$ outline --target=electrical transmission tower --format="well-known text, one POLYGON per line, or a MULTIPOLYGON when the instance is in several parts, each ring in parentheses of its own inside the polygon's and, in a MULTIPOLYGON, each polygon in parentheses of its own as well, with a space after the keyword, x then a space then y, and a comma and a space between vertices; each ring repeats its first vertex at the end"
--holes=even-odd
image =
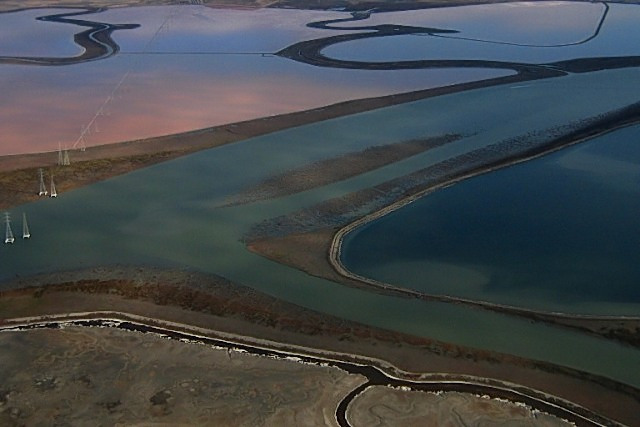
POLYGON ((44 181, 44 172, 42 168, 38 169, 39 175, 39 190, 38 195, 41 196, 45 195, 45 197, 48 193, 44 181))

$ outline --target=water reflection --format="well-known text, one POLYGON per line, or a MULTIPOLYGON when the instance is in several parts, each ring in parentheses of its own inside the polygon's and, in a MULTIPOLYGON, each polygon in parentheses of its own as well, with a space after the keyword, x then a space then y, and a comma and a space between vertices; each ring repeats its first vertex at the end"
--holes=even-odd
MULTIPOLYGON (((300 305, 348 319, 471 346, 495 350, 574 367, 631 384, 640 384, 639 351, 577 332, 461 306, 385 296, 336 284, 271 261, 249 252, 241 238, 256 223, 342 195, 398 177, 482 145, 619 108, 639 99, 632 70, 618 70, 531 82, 531 86, 515 90, 502 86, 444 96, 294 128, 187 156, 69 192, 54 200, 48 199, 24 206, 33 236, 27 244, 0 245, 1 277, 7 279, 50 271, 60 271, 114 264, 156 265, 168 268, 177 266, 220 275, 300 305), (448 132, 461 132, 468 136, 456 146, 446 146, 436 153, 428 153, 355 178, 297 195, 233 208, 218 207, 231 194, 251 186, 276 173, 284 173, 292 167, 381 144, 448 132)), ((611 314, 638 313, 638 304, 597 304, 576 307, 575 312, 611 314)))
MULTIPOLYGON (((201 7, 166 7, 115 9, 92 15, 92 19, 119 22, 140 22, 140 28, 114 33, 114 39, 120 46, 120 54, 100 61, 57 67, 0 66, 0 79, 4 96, 0 98, 0 155, 57 150, 59 144, 69 147, 80 144, 79 138, 82 131, 91 123, 82 140, 87 146, 168 134, 322 106, 351 99, 384 95, 506 75, 512 72, 481 69, 417 70, 386 72, 320 69, 269 55, 248 54, 252 51, 279 49, 307 34, 324 34, 328 31, 308 28, 305 24, 311 19, 341 15, 335 12, 313 12, 272 10, 240 11, 218 10, 201 7), (195 45, 186 45, 184 40, 195 41, 195 45), (232 27, 232 22, 239 22, 239 28, 232 27), (235 44, 227 43, 233 39, 240 40, 235 44), (252 22, 255 28, 247 30, 252 22)), ((33 21, 29 28, 36 29, 54 24, 33 21)), ((38 16, 48 12, 40 9, 38 16)))
POLYGON ((336 33, 325 30, 309 28, 305 25, 312 21, 342 17, 346 14, 341 12, 273 9, 254 9, 250 10, 218 9, 207 7, 168 6, 157 7, 140 7, 120 9, 111 9, 92 18, 108 22, 121 22, 129 19, 141 25, 136 31, 119 32, 114 34, 114 39, 118 42, 125 53, 143 52, 148 53, 274 53, 283 48, 298 41, 322 37, 336 33))
MULTIPOLYGON (((270 55, 301 40, 322 40, 353 35, 357 23, 332 24, 332 29, 306 23, 345 18, 345 13, 331 12, 261 9, 248 11, 179 6, 113 9, 90 15, 94 26, 102 22, 137 22, 138 28, 113 33, 113 42, 122 53, 96 64, 77 64, 60 69, 34 70, 13 66, 0 66, 0 78, 5 96, 0 99, 0 129, 3 135, 0 154, 56 150, 59 143, 65 146, 94 145, 167 134, 321 106, 350 99, 390 94, 512 74, 516 70, 529 73, 530 67, 506 62, 497 71, 479 67, 497 67, 495 61, 475 61, 468 58, 492 58, 492 46, 479 51, 467 40, 399 35, 335 44, 323 50, 339 57, 342 48, 350 61, 409 57, 423 50, 424 38, 434 46, 430 54, 454 58, 453 62, 417 66, 450 67, 442 70, 392 70, 347 70, 319 69, 270 55)), ((426 23, 460 30, 461 34, 431 34, 449 37, 479 37, 535 43, 569 43, 585 39, 606 10, 602 4, 557 3, 540 5, 492 5, 473 7, 481 19, 469 19, 468 8, 449 8, 407 12, 361 15, 367 26, 401 22, 391 27, 404 29, 426 23), (536 23, 550 14, 557 18, 577 13, 587 24, 563 26, 558 30, 530 40, 506 24, 505 16, 518 16, 522 12, 536 23), (503 23, 490 30, 476 23, 484 19, 486 23, 503 23)), ((47 46, 51 56, 70 54, 57 46, 74 47, 69 29, 75 25, 34 21, 35 17, 53 13, 59 10, 38 10, 0 15, 2 19, 15 18, 40 37, 42 27, 66 27, 47 46)), ((632 43, 615 43, 627 29, 624 5, 614 5, 603 32, 589 45, 624 53, 638 52, 632 43)), ((521 57, 508 49, 525 49, 519 46, 497 46, 495 57, 530 61, 541 60, 530 47, 521 57)), ((42 51, 28 49, 35 39, 28 37, 17 45, 34 54, 42 51)), ((557 69, 542 68, 536 75, 558 75, 557 69)), ((13 31, 15 26, 0 27, 1 34, 13 31)), ((16 52, 4 49, 0 44, 0 52, 16 52)), ((2 39, 17 42, 16 38, 2 39)))
POLYGON ((463 298, 544 309, 552 305, 576 306, 587 303, 639 303, 640 257, 636 249, 640 244, 640 227, 636 217, 640 207, 640 145, 632 143, 640 137, 640 127, 635 126, 603 136, 569 149, 529 162, 468 180, 425 197, 352 233, 345 242, 343 260, 348 267, 359 274, 433 294, 451 295, 463 298))
MULTIPOLYGON (((461 7, 448 7, 384 13, 372 13, 367 22, 368 25, 393 24, 400 24, 408 26, 430 26, 457 30, 464 36, 476 39, 532 45, 551 45, 576 43, 592 35, 601 20, 605 10, 605 3, 599 2, 543 1, 539 2, 519 2, 473 5, 461 7)), ((344 24, 344 28, 355 24, 344 24)))
POLYGON ((82 49, 70 40, 77 31, 75 26, 55 22, 43 23, 38 23, 35 18, 56 13, 79 11, 75 9, 36 9, 7 13, 0 13, 0 56, 74 56, 82 53, 82 49))
MULTIPOLYGON (((269 261, 247 251, 241 237, 256 223, 411 172, 460 151, 597 114, 638 101, 633 69, 532 82, 528 87, 495 87, 398 106, 293 129, 184 157, 68 193, 56 200, 47 199, 25 206, 35 237, 27 244, 1 247, 2 278, 109 264, 151 264, 165 267, 180 266, 216 273, 302 306, 386 328, 567 365, 633 384, 639 384, 638 351, 576 332, 453 305, 394 298, 336 284, 269 261), (468 137, 455 147, 420 157, 295 197, 228 209, 215 205, 232 193, 304 161, 311 162, 350 150, 447 131, 465 133, 468 137)), ((174 8, 145 9, 149 25, 113 36, 126 53, 103 61, 56 68, 0 67, 4 96, 0 99, 1 141, 9 140, 2 150, 15 150, 16 140, 23 144, 19 150, 30 151, 44 145, 56 150, 56 138, 76 137, 79 127, 89 122, 106 101, 109 107, 89 137, 111 139, 210 125, 216 120, 233 120, 224 115, 233 110, 233 118, 351 98, 501 74, 490 70, 394 71, 385 72, 316 68, 275 57, 223 55, 184 55, 187 45, 169 44, 173 11, 191 10, 174 8), (161 54, 170 48, 180 56, 161 54)), ((580 306, 576 311, 615 314, 637 310, 637 305, 599 303, 592 307, 580 306)), ((317 31, 303 28, 303 22, 286 22, 301 31, 317 31)), ((264 36, 256 45, 259 49, 269 43, 264 36)), ((127 10, 108 11, 125 15, 127 10)))
MULTIPOLYGON (((309 26, 326 29, 344 29, 343 24, 353 21, 367 21, 364 25, 347 27, 358 32, 299 42, 284 49, 277 54, 294 60, 319 66, 355 69, 375 69, 379 70, 448 67, 478 67, 512 69, 522 74, 533 74, 537 76, 554 77, 553 72, 581 72, 616 67, 640 65, 640 56, 637 48, 640 32, 637 27, 629 33, 626 27, 628 11, 640 18, 637 8, 630 9, 622 6, 603 3, 596 21, 586 25, 582 36, 574 40, 562 39, 562 31, 551 37, 552 41, 523 40, 518 37, 518 31, 502 26, 492 27, 490 36, 481 36, 464 30, 464 22, 460 23, 453 19, 437 27, 400 24, 369 24, 371 13, 353 13, 353 18, 312 22, 309 26), (627 43, 629 38, 637 43, 627 43), (614 56, 617 61, 607 61, 614 56), (612 40, 618 40, 613 46, 612 40)), ((466 8, 456 8, 462 17, 467 13, 466 8)), ((553 5, 543 3, 540 7, 553 9, 553 5)))
POLYGON ((76 33, 73 37, 74 42, 81 48, 81 53, 75 56, 63 57, 49 56, 24 56, 24 54, 16 56, 0 56, 0 64, 33 65, 43 65, 48 66, 73 64, 107 58, 118 52, 119 47, 111 38, 111 33, 118 30, 132 29, 137 28, 138 24, 113 24, 90 21, 75 18, 82 15, 93 14, 101 10, 95 10, 77 11, 46 15, 37 17, 37 21, 63 23, 81 27, 88 27, 88 30, 76 33))

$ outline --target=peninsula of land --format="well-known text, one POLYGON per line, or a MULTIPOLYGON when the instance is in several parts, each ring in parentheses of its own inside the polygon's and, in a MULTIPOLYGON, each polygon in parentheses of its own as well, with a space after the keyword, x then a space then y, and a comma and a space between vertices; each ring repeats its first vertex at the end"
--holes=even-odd
MULTIPOLYGON (((579 425, 635 425, 640 407, 640 390, 608 378, 549 363, 371 327, 306 309, 258 292, 219 276, 135 266, 107 266, 99 268, 16 278, 3 283, 0 298, 0 340, 15 353, 2 355, 3 366, 17 367, 17 357, 42 342, 50 344, 56 354, 76 354, 89 364, 102 359, 104 371, 121 374, 113 389, 102 389, 104 378, 99 373, 75 372, 59 360, 57 376, 41 362, 46 358, 41 346, 28 360, 34 375, 26 379, 5 370, 8 381, 0 387, 0 421, 49 423, 71 415, 75 400, 89 390, 103 390, 85 408, 84 416, 97 410, 104 421, 138 422, 150 416, 163 423, 208 420, 221 409, 205 397, 222 390, 233 397, 234 410, 215 420, 224 423, 243 413, 246 425, 256 422, 247 413, 268 417, 273 425, 311 420, 341 426, 369 422, 375 401, 382 399, 419 406, 428 392, 465 392, 461 399, 474 408, 475 417, 488 402, 474 400, 473 395, 490 395, 492 407, 532 420, 541 410, 545 419, 568 420, 579 425), (189 360, 189 368, 202 372, 212 367, 201 361, 215 353, 217 374, 234 367, 247 383, 261 383, 253 389, 234 384, 230 378, 196 377, 175 362, 189 360), (38 415, 26 402, 39 400, 57 393, 56 407, 38 415), (136 347, 157 349, 157 364, 136 372, 143 358, 136 347), (123 394, 124 384, 139 384, 138 397, 123 394), (266 381, 298 374, 296 385, 266 381), (499 398, 523 404, 528 409, 500 406, 499 398), (85 349, 90 347, 111 357, 91 359, 85 349), (161 343, 157 336, 172 338, 171 344, 161 343), (195 343, 216 348, 194 350, 195 343), (140 372, 154 372, 150 378, 142 378, 140 372), (188 409, 199 407, 197 416, 188 409), (133 370, 121 368, 130 362, 133 370)), ((611 339, 636 347, 640 345, 640 318, 572 316, 531 311, 409 291, 351 274, 339 264, 341 237, 348 231, 443 186, 557 150, 618 128, 640 123, 640 104, 547 131, 544 144, 536 136, 500 142, 397 179, 258 224, 244 238, 250 251, 333 282, 396 296, 468 305, 470 310, 491 310, 611 339)), ((639 66, 639 57, 622 58, 591 58, 538 65, 473 63, 466 66, 509 68, 514 75, 407 93, 342 102, 320 108, 191 131, 70 151, 70 165, 60 165, 57 152, 0 156, 0 210, 37 200, 38 168, 51 169, 61 193, 185 155, 277 131, 380 108, 468 90, 598 70, 639 66)), ((283 197, 344 180, 459 140, 461 135, 445 134, 432 138, 396 142, 299 167, 267 179, 227 200, 230 206, 283 197)), ((373 69, 382 65, 333 61, 321 55, 321 49, 342 38, 299 43, 278 53, 283 57, 319 66, 373 69)), ((344 6, 345 10, 365 11, 374 7, 389 10, 448 5, 452 2, 368 2, 354 1, 322 3, 323 8, 344 6)), ((82 62, 114 53, 110 32, 130 27, 93 27, 75 40, 82 45, 97 31, 101 48, 87 46, 82 62)), ((242 7, 291 7, 299 1, 240 1, 242 7)), ((387 69, 456 66, 465 64, 422 62, 414 64, 384 63, 387 69)), ((55 3, 31 0, 24 2, 3 1, 0 10, 22 7, 50 7, 55 3)), ((236 6, 239 2, 209 1, 208 6, 236 6)), ((101 7, 104 1, 82 2, 82 6, 101 7)), ((121 6, 150 3, 142 0, 121 2, 121 6)), ((321 7, 321 3, 305 1, 307 7, 321 7)), ((71 0, 65 7, 80 6, 71 0)))
MULTIPOLYGON (((238 349, 255 354, 293 356, 309 362, 334 366, 361 378, 354 383, 349 402, 369 386, 382 385, 427 391, 462 391, 474 394, 482 394, 524 403, 541 411, 584 425, 621 422, 631 425, 640 405, 640 395, 636 389, 611 380, 564 367, 488 351, 484 351, 370 327, 305 309, 268 296, 220 277, 172 270, 145 269, 136 267, 111 267, 82 271, 50 274, 4 283, 5 287, 16 289, 0 292, 0 311, 3 315, 0 329, 7 331, 57 326, 66 322, 71 326, 108 326, 110 322, 124 329, 166 335, 173 338, 238 349)), ((50 388, 56 389, 54 377, 50 388)))

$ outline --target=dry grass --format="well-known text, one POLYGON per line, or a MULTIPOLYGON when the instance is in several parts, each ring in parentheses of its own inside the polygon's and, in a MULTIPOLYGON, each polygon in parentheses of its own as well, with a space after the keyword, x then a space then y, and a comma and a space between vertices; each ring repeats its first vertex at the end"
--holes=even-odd
MULTIPOLYGON (((73 163, 68 166, 52 166, 44 169, 45 173, 45 185, 49 187, 49 176, 53 175, 57 192, 61 193, 122 174, 130 171, 164 161, 179 156, 180 152, 172 151, 137 155, 125 157, 107 158, 90 160, 73 163)), ((17 170, 0 172, 0 210, 37 200, 41 196, 38 196, 39 182, 38 167, 33 167, 17 170)))

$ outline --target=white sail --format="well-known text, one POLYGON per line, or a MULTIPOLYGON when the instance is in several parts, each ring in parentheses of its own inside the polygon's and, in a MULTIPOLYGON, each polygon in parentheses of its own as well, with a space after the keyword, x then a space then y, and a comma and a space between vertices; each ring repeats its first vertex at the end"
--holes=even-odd
POLYGON ((29 239, 31 236, 28 225, 26 215, 26 213, 23 213, 22 223, 23 233, 23 239, 29 239))
POLYGON ((6 225, 5 234, 5 239, 4 243, 6 244, 10 243, 14 243, 14 238, 10 223, 10 219, 9 214, 8 212, 5 212, 5 221, 6 225))

